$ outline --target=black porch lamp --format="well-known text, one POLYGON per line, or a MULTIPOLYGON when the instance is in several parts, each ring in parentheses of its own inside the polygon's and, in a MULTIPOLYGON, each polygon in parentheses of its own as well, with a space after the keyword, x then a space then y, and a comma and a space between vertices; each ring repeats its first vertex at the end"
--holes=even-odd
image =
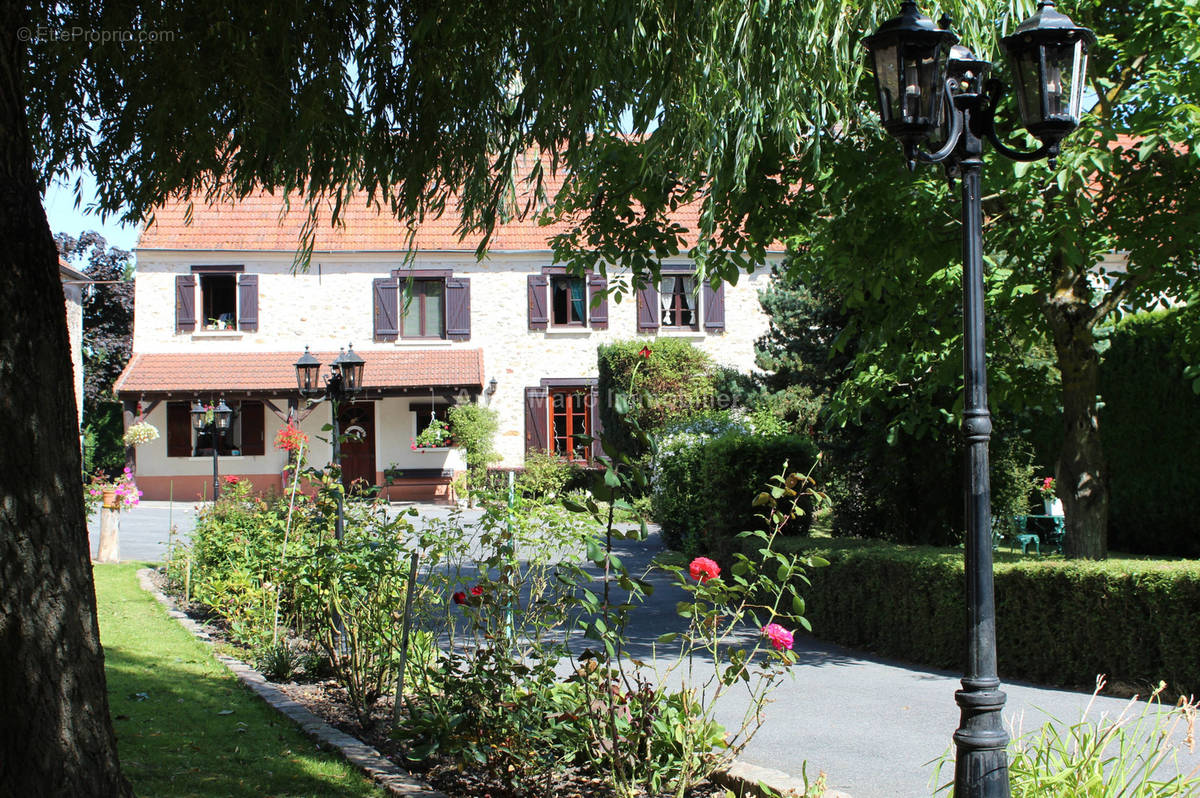
POLYGON ((955 697, 961 711, 960 724, 953 737, 956 750, 954 798, 1007 798, 1010 793, 1006 749, 1008 737, 1000 717, 1006 700, 997 675, 988 442, 993 428, 988 407, 984 332, 982 208, 981 204, 984 139, 1006 158, 1020 161, 1055 160, 1061 140, 1078 126, 1087 54, 1096 37, 1056 10, 1052 0, 1042 0, 1036 13, 1001 41, 1011 60, 1020 114, 1025 129, 1042 143, 1038 150, 1020 153, 1005 144, 995 132, 995 108, 1005 86, 988 76, 992 65, 958 44, 945 16, 936 26, 907 0, 898 17, 883 24, 865 43, 873 65, 882 125, 901 142, 910 169, 918 163, 942 163, 949 178, 961 180, 963 243, 964 407, 961 427, 965 454, 964 501, 968 531, 964 550, 968 631, 967 669, 955 697), (937 152, 922 152, 919 146, 938 129, 945 115, 937 152))
POLYGON ((342 384, 341 389, 348 394, 356 394, 361 390, 365 361, 354 352, 352 342, 348 351, 341 351, 330 367, 341 376, 342 384))

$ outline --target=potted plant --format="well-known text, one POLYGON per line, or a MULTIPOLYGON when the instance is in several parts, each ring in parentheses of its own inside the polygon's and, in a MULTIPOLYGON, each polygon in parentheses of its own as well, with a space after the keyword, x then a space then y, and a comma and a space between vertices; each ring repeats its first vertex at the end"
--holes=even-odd
POLYGON ((431 448, 444 448, 452 445, 451 434, 447 422, 433 417, 427 427, 418 434, 416 438, 412 439, 412 450, 431 448))
POLYGON ((1064 512, 1061 500, 1056 495, 1056 481, 1052 476, 1039 479, 1036 483, 1036 487, 1043 500, 1044 509, 1045 515, 1056 516, 1063 516, 1064 512))
POLYGON ((139 446, 159 438, 159 430, 154 426, 144 421, 140 421, 128 427, 123 436, 123 443, 127 446, 139 446))

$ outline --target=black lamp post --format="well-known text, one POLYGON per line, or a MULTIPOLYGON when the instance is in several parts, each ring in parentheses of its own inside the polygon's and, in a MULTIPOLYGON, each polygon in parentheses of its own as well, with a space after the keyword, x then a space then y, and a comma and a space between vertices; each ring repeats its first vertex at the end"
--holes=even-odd
POLYGON ((210 438, 213 460, 213 499, 214 503, 219 497, 219 442, 230 428, 232 412, 222 397, 216 407, 205 407, 199 401, 195 400, 190 412, 193 427, 198 435, 207 432, 210 438))
POLYGON ((983 296, 981 184, 983 142, 986 138, 1002 155, 1021 162, 1049 158, 1052 166, 1062 139, 1078 125, 1088 49, 1096 41, 1092 31, 1077 26, 1055 9, 1053 0, 1042 0, 1036 13, 1001 41, 1013 67, 1018 104, 1025 129, 1043 144, 1033 152, 1019 152, 1006 146, 994 132, 994 111, 1005 86, 987 77, 992 65, 959 45, 945 17, 936 25, 909 0, 903 3, 900 15, 884 24, 865 41, 873 62, 881 119, 886 130, 901 141, 910 170, 920 163, 942 163, 949 177, 961 179, 963 238, 964 362, 964 410, 962 430, 966 446, 965 496, 967 528, 965 560, 968 625, 968 665, 956 698, 962 719, 953 739, 956 745, 955 798, 996 798, 1009 795, 1005 732, 1000 718, 1006 699, 997 676, 991 536, 988 444, 992 427, 987 404, 983 296), (941 127, 946 139, 932 155, 919 147, 941 127))
MULTIPOLYGON (((340 431, 338 415, 340 403, 351 398, 361 392, 365 360, 355 353, 351 343, 347 352, 344 348, 330 365, 330 373, 324 377, 324 386, 321 385, 320 373, 321 363, 310 352, 308 346, 295 364, 298 388, 301 395, 313 402, 327 400, 331 403, 332 419, 332 462, 338 469, 340 480, 340 431)), ((335 536, 337 540, 342 540, 344 529, 343 496, 342 491, 338 491, 335 536)))

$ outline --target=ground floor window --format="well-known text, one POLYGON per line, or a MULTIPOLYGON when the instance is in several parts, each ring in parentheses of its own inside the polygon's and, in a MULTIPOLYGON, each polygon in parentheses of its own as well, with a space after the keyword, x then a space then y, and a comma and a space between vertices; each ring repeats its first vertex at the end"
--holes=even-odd
POLYGON ((566 459, 573 461, 583 461, 588 458, 589 444, 579 440, 577 436, 592 434, 590 404, 591 390, 587 387, 573 387, 571 388, 552 388, 549 392, 549 409, 553 451, 566 459))

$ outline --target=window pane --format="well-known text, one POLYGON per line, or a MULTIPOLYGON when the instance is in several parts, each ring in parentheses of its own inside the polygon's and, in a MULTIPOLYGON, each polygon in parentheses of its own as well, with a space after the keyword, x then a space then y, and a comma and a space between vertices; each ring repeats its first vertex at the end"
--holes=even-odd
POLYGON ((571 322, 582 324, 586 321, 586 298, 584 282, 582 278, 571 278, 570 282, 571 298, 571 322))
POLYGON ((564 325, 569 323, 569 306, 568 286, 564 278, 554 277, 551 282, 552 294, 552 323, 556 325, 564 325))
POLYGON ((422 335, 429 337, 444 337, 444 282, 440 281, 426 281, 425 290, 425 323, 422 335))

